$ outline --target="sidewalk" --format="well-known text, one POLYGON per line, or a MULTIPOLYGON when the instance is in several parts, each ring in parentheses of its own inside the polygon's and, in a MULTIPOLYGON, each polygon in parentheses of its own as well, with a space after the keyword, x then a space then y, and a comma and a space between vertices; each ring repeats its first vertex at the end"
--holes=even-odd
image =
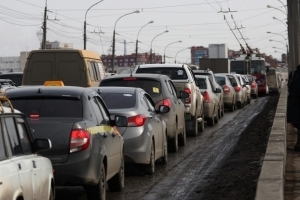
POLYGON ((289 124, 287 126, 286 139, 287 149, 286 154, 287 154, 286 158, 285 177, 285 183, 284 194, 285 192, 284 199, 287 200, 300 200, 300 152, 294 151, 293 148, 296 143, 297 138, 297 134, 295 129, 291 128, 288 128, 289 124))

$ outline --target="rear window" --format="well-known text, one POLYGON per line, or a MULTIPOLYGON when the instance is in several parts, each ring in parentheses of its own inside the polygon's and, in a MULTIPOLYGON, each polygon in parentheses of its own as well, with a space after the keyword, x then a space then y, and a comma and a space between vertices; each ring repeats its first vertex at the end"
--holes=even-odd
POLYGON ((247 77, 249 81, 249 82, 253 82, 253 76, 247 76, 247 77))
POLYGON ((170 67, 164 68, 162 67, 158 68, 154 67, 156 68, 138 68, 136 72, 137 73, 143 73, 160 74, 167 75, 170 79, 175 80, 183 80, 188 78, 188 77, 184 68, 174 68, 170 67))
POLYGON ((82 118, 83 109, 82 107, 82 103, 80 99, 70 98, 43 98, 39 97, 38 99, 36 98, 22 98, 14 99, 12 98, 10 99, 13 106, 15 108, 25 114, 26 117, 30 117, 30 115, 39 115, 39 117, 63 117, 82 118))
POLYGON ((105 103, 109 110, 110 109, 123 109, 132 108, 135 106, 136 102, 136 96, 135 94, 117 93, 102 93, 100 94, 105 103))
POLYGON ((228 79, 230 80, 231 84, 236 83, 237 83, 236 79, 232 76, 231 75, 227 75, 228 79))
POLYGON ((220 77, 216 76, 216 79, 219 84, 222 83, 226 83, 226 81, 225 77, 220 77))
POLYGON ((157 81, 146 79, 137 79, 133 77, 128 77, 130 78, 118 79, 101 80, 100 86, 110 86, 129 87, 137 87, 141 88, 147 92, 151 97, 157 96, 161 94, 161 85, 159 81, 157 81))
POLYGON ((198 87, 201 89, 207 89, 207 85, 206 80, 205 78, 196 78, 197 84, 198 82, 198 87))

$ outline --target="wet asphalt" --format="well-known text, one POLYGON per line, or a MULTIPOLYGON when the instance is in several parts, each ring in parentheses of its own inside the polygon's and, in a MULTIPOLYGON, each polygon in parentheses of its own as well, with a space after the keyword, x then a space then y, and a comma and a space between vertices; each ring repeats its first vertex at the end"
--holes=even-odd
MULTIPOLYGON (((239 109, 233 112, 225 111, 225 115, 212 127, 205 125, 205 130, 196 137, 191 136, 187 137, 187 144, 183 147, 179 147, 178 153, 168 153, 168 165, 163 165, 157 164, 155 174, 152 176, 143 175, 136 166, 130 166, 126 165, 125 182, 125 189, 121 192, 111 192, 107 191, 107 200, 131 200, 140 199, 144 200, 165 199, 176 199, 181 200, 188 199, 195 191, 198 184, 205 184, 204 176, 217 168, 217 167, 230 153, 234 148, 242 132, 262 109, 266 103, 269 97, 261 97, 257 99, 252 99, 251 103, 242 109, 239 109)), ((87 200, 86 191, 81 187, 58 187, 56 190, 56 200, 68 199, 83 200, 87 200)))

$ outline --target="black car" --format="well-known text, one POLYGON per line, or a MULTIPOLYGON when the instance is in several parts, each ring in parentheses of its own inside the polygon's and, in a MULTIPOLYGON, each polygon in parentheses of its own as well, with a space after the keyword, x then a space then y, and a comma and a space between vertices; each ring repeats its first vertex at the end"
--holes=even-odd
POLYGON ((107 108, 102 99, 96 92, 89 88, 66 86, 34 86, 18 88, 7 91, 7 95, 14 107, 24 113, 29 124, 34 139, 37 138, 49 138, 53 144, 52 149, 40 153, 51 160, 53 166, 55 181, 57 186, 84 186, 87 190, 87 195, 93 199, 105 199, 105 186, 107 180, 110 191, 119 191, 123 189, 124 185, 124 177, 123 138, 117 130, 114 125, 127 126, 127 118, 122 116, 115 116, 115 120, 111 120, 107 108))
POLYGON ((108 86, 131 87, 138 87, 143 89, 150 95, 153 100, 157 109, 159 105, 169 106, 170 110, 168 113, 161 114, 167 126, 168 146, 170 152, 176 152, 178 149, 178 144, 184 146, 186 142, 185 112, 185 106, 181 99, 184 99, 189 97, 188 93, 184 91, 177 92, 176 88, 171 80, 168 76, 160 74, 121 74, 107 77, 100 82, 99 86, 108 86))
POLYGON ((0 79, 8 79, 12 80, 15 84, 17 86, 23 85, 22 84, 23 72, 8 72, 10 73, 0 74, 0 79))

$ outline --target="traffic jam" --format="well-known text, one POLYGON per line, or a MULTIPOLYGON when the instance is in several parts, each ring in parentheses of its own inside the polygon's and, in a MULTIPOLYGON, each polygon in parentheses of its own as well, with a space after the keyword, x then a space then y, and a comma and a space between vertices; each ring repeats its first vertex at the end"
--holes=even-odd
MULTIPOLYGON (((21 196, 25 199, 64 199, 68 198, 61 193, 63 187, 83 188, 87 199, 110 199, 114 192, 126 191, 127 165, 133 171, 148 177, 155 177, 157 168, 168 165, 169 157, 175 155, 180 149, 190 145, 190 139, 205 133, 205 128, 214 126, 224 117, 237 109, 241 109, 250 104, 251 100, 263 96, 269 95, 271 86, 266 81, 268 76, 274 76, 276 85, 272 87, 272 92, 280 93, 281 77, 267 68, 260 54, 251 54, 252 62, 236 61, 230 71, 223 70, 228 68, 206 64, 205 69, 197 68, 184 64, 148 64, 138 65, 127 74, 112 74, 106 75, 100 57, 91 59, 93 52, 78 50, 34 50, 29 54, 23 75, 21 86, 12 85, 4 90, 5 99, 11 107, 11 112, 7 111, 8 115, 20 112, 23 117, 14 122, 7 121, 5 126, 15 130, 14 135, 7 134, 4 138, 0 137, 0 142, 4 142, 6 150, 1 151, 3 155, 19 155, 13 163, 24 162, 24 165, 18 164, 19 169, 26 168, 20 178, 19 187, 13 188, 6 185, 6 189, 0 194, 1 199, 17 199, 21 196), (69 67, 60 69, 60 65, 53 65, 44 69, 35 66, 47 63, 54 59, 63 58, 65 63, 69 67), (60 81, 55 81, 56 75, 51 76, 48 70, 55 71, 62 70, 60 81), (67 52, 69 57, 58 56, 67 52), (26 134, 26 142, 22 141, 26 134), (34 178, 29 174, 34 172, 34 178), (243 66, 250 63, 252 66, 243 66), (36 155, 31 157, 27 155, 36 155)), ((0 176, 4 176, 4 182, 17 177, 10 174, 2 174, 4 169, 9 169, 11 163, 1 162, 0 176)))

